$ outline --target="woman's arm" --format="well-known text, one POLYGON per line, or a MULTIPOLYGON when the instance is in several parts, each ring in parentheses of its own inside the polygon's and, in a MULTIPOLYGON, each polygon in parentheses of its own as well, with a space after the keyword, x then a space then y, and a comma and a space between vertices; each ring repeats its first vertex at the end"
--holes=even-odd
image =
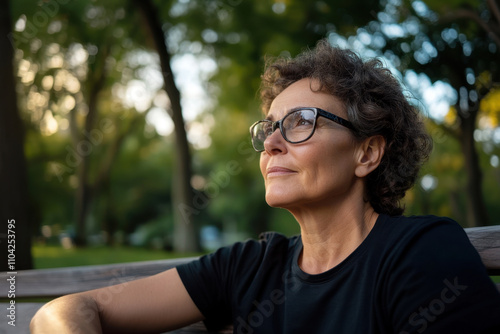
POLYGON ((203 320, 203 316, 192 300, 184 286, 175 268, 150 277, 113 286, 65 296, 57 299, 43 306, 32 319, 30 327, 33 334, 56 333, 139 333, 157 333, 182 327, 198 321, 203 320))
POLYGON ((88 294, 82 293, 65 296, 52 301, 43 306, 35 315, 31 321, 30 328, 32 333, 102 333, 101 327, 99 319, 98 307, 96 301, 88 294))

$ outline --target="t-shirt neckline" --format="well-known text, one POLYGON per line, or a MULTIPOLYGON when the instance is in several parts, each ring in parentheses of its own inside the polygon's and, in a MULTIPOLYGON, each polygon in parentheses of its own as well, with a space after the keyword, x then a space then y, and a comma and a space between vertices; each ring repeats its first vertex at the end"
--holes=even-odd
POLYGON ((381 229, 384 221, 388 218, 383 214, 379 214, 373 227, 366 237, 359 246, 340 263, 334 267, 320 274, 309 274, 303 271, 298 264, 298 260, 303 247, 301 235, 299 235, 293 252, 292 267, 292 273, 296 275, 301 280, 307 283, 322 283, 331 280, 335 275, 337 273, 345 268, 355 264, 370 247, 376 237, 381 229))

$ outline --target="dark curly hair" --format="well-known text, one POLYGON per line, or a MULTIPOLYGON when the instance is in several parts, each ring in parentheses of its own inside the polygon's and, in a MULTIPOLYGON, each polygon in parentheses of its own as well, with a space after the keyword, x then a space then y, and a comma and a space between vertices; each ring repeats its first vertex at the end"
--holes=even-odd
POLYGON ((410 103, 399 82, 378 58, 364 61, 352 51, 331 46, 327 40, 320 40, 313 50, 307 50, 293 59, 279 58, 268 64, 262 78, 261 89, 262 109, 266 115, 274 98, 291 84, 303 78, 311 78, 319 81, 320 89, 337 97, 345 104, 348 117, 355 127, 354 136, 360 140, 376 135, 382 135, 386 140, 385 152, 380 165, 366 178, 366 200, 370 202, 376 212, 391 215, 401 215, 405 210, 400 201, 415 182, 420 168, 428 158, 432 148, 432 141, 426 130, 419 110, 410 103))

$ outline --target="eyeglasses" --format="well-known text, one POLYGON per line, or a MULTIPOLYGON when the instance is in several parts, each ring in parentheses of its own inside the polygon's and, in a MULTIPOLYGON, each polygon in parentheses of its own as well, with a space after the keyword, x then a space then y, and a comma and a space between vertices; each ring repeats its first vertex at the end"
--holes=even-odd
POLYGON ((300 143, 308 140, 314 133, 318 117, 322 116, 354 131, 352 123, 334 114, 328 112, 319 108, 307 108, 298 108, 290 112, 280 120, 274 122, 270 120, 262 120, 258 121, 251 126, 250 130, 252 141, 252 145, 257 152, 261 152, 265 150, 264 146, 264 142, 278 127, 282 135, 285 140, 290 143, 300 143))

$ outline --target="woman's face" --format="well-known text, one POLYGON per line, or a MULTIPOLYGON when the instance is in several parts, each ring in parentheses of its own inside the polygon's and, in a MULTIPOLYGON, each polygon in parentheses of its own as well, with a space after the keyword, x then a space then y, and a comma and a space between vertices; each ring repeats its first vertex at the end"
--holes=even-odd
MULTIPOLYGON (((332 205, 335 200, 348 196, 355 179, 355 154, 357 145, 354 137, 350 130, 334 122, 323 117, 319 117, 315 131, 312 137, 303 143, 293 144, 289 143, 283 138, 279 129, 267 138, 264 144, 265 151, 261 153, 260 166, 265 183, 267 203, 271 206, 285 208, 291 210, 295 208, 311 208, 315 206, 332 205)), ((280 120, 294 108, 299 107, 317 107, 347 119, 344 103, 326 92, 310 90, 318 87, 318 83, 309 79, 302 79, 289 86, 274 99, 267 117, 273 121, 280 120)))

